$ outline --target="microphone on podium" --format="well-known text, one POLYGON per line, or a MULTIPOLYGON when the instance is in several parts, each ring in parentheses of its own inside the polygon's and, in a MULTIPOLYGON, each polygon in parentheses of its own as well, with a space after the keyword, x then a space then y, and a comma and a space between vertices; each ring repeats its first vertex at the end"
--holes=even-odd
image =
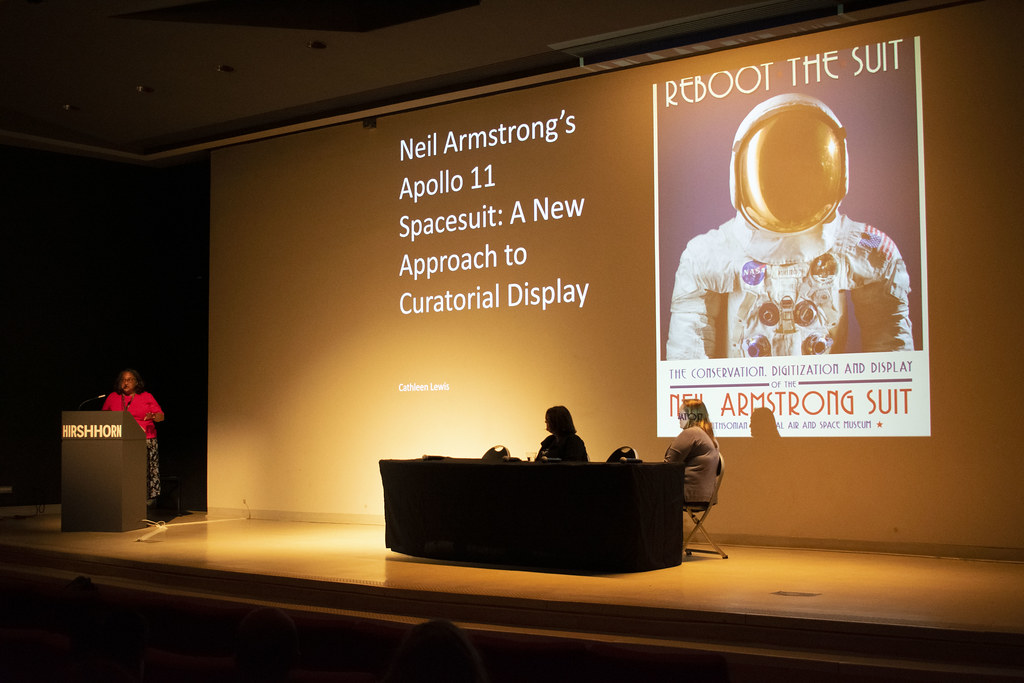
POLYGON ((86 404, 92 401, 98 400, 106 397, 108 394, 101 394, 101 395, 84 400, 83 402, 79 404, 78 409, 79 411, 86 404))

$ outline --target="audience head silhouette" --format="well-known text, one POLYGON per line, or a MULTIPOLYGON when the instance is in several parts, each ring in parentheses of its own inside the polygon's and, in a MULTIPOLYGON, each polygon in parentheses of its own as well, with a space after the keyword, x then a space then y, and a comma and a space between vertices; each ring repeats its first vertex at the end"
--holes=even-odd
POLYGON ((487 683, 488 679, 479 654, 464 632, 451 622, 444 620, 435 620, 422 623, 414 627, 403 640, 384 679, 384 683, 487 683))
POLYGON ((235 657, 236 667, 241 681, 265 683, 287 680, 290 671, 297 663, 299 652, 298 631, 292 619, 283 611, 277 608, 259 607, 248 613, 239 625, 237 633, 235 657))

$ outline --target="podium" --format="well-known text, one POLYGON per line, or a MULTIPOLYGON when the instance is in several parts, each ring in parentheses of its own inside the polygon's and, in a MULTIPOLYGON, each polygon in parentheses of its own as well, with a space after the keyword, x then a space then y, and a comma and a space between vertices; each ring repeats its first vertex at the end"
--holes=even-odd
POLYGON ((62 415, 61 531, 108 531, 119 532, 144 528, 147 511, 147 454, 145 433, 128 411, 64 411, 62 415))

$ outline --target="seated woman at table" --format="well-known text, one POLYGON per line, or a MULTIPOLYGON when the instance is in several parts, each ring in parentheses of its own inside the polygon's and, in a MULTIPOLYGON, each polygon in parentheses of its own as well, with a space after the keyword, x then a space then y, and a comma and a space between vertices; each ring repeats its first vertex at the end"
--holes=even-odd
POLYGON ((563 406, 553 406, 546 411, 545 418, 546 429, 551 434, 543 440, 537 456, 537 461, 553 460, 587 462, 588 457, 584 441, 578 436, 570 412, 563 406))
POLYGON ((681 463, 685 465, 684 476, 684 498, 686 502, 711 502, 719 463, 719 445, 714 436, 712 424, 706 407, 702 401, 695 399, 687 399, 678 414, 682 430, 666 451, 665 458, 667 462, 681 463))

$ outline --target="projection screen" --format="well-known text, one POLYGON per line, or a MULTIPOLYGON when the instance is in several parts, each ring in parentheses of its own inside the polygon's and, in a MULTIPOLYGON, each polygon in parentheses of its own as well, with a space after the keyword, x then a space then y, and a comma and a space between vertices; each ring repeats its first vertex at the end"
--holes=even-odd
POLYGON ((700 396, 710 408, 717 436, 744 442, 759 429, 815 448, 791 451, 794 464, 831 458, 850 470, 859 454, 891 440, 922 461, 932 435, 926 203, 925 148, 930 103, 945 94, 927 59, 944 49, 959 16, 977 16, 962 7, 866 23, 704 53, 698 45, 677 51, 678 59, 638 59, 634 68, 581 70, 564 79, 377 115, 372 126, 353 121, 215 151, 212 171, 209 461, 211 509, 249 506, 306 516, 382 514, 378 459, 429 456, 478 457, 498 443, 523 460, 534 457, 543 437, 545 408, 566 405, 593 460, 603 460, 620 445, 635 446, 644 460, 661 460, 684 397, 700 396))

